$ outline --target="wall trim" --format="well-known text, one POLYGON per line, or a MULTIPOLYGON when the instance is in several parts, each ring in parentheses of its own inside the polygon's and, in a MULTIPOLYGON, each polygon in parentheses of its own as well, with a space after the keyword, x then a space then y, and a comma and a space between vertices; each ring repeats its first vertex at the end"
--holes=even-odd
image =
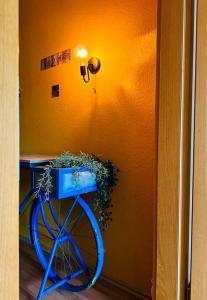
POLYGON ((142 294, 137 291, 134 290, 124 285, 124 284, 112 279, 111 279, 107 276, 103 274, 102 276, 101 274, 101 279, 102 279, 107 282, 114 286, 115 286, 124 291, 127 292, 132 295, 136 296, 138 299, 143 300, 151 300, 152 298, 152 297, 145 295, 142 294))

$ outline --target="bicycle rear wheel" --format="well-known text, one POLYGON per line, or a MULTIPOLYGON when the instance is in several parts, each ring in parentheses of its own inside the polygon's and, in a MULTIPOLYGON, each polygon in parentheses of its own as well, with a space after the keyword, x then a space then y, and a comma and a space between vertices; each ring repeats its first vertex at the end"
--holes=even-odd
POLYGON ((79 196, 76 198, 61 200, 53 199, 43 202, 38 201, 32 215, 31 225, 32 229, 31 231, 35 249, 38 257, 44 269, 46 269, 52 248, 58 235, 61 237, 60 242, 57 247, 56 251, 49 274, 50 279, 57 282, 65 278, 71 278, 61 287, 65 289, 76 292, 89 288, 95 283, 101 272, 103 266, 104 256, 103 242, 100 230, 97 221, 88 204, 79 196), (69 211, 70 211, 70 215, 63 229, 61 229, 69 211))

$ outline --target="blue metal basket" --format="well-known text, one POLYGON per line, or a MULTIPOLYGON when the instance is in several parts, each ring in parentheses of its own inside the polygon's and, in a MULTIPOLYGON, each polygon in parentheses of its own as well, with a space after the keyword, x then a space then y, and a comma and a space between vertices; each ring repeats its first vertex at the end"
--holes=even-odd
MULTIPOLYGON (((96 177, 94 173, 89 168, 83 167, 79 168, 65 168, 51 169, 51 173, 53 185, 52 196, 58 199, 62 199, 91 192, 97 191, 96 177)), ((33 189, 36 189, 38 179, 40 178, 40 174, 44 172, 44 167, 35 167, 31 169, 33 174, 32 185, 33 189)))

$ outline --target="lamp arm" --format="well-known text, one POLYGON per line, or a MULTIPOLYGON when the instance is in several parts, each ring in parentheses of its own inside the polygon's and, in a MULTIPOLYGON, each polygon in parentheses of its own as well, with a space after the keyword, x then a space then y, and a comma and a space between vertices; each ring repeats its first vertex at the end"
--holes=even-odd
POLYGON ((89 83, 90 81, 90 74, 88 66, 87 69, 87 80, 84 74, 83 77, 83 79, 85 83, 89 83))

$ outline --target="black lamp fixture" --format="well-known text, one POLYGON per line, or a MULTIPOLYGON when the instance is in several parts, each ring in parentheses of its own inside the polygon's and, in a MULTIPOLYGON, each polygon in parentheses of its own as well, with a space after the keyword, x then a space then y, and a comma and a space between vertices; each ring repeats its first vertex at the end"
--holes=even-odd
POLYGON ((80 71, 81 75, 82 76, 85 83, 89 83, 90 81, 90 73, 94 75, 98 73, 100 69, 101 65, 100 59, 96 57, 94 57, 90 58, 86 65, 83 60, 87 58, 88 54, 88 53, 87 49, 83 48, 79 48, 76 53, 77 57, 81 58, 82 59, 82 63, 80 67, 80 71))

